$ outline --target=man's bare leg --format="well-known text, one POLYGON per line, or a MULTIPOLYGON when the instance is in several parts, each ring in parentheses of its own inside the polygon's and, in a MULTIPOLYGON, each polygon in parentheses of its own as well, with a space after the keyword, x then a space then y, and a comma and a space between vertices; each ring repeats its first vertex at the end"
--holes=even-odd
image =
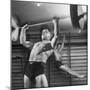
POLYGON ((35 78, 36 82, 36 87, 39 88, 44 87, 48 87, 48 82, 46 77, 43 73, 42 75, 40 75, 35 78))
POLYGON ((47 88, 48 86, 48 82, 46 77, 44 73, 42 76, 42 87, 43 87, 47 88))
POLYGON ((36 87, 39 88, 41 87, 41 76, 43 75, 40 75, 35 78, 36 82, 36 87))
POLYGON ((27 89, 25 88, 30 88, 30 82, 29 78, 25 75, 24 76, 24 88, 27 89))
POLYGON ((59 68, 69 73, 70 74, 79 78, 84 78, 86 76, 82 75, 81 75, 76 72, 72 70, 71 71, 71 67, 70 69, 69 67, 65 65, 61 65, 59 68))

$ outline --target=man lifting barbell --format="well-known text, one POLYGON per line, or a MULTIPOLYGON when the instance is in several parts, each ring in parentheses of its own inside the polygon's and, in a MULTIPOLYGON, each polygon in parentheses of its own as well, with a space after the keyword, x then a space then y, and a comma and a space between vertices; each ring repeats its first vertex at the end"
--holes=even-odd
MULTIPOLYGON (((36 81, 36 87, 48 87, 48 82, 46 77, 44 73, 44 65, 42 64, 46 64, 48 57, 53 53, 54 49, 53 49, 55 41, 56 41, 57 37, 57 23, 56 19, 54 19, 50 22, 53 22, 54 26, 54 35, 51 41, 50 42, 51 36, 51 34, 49 30, 49 27, 45 26, 42 26, 41 31, 41 37, 42 41, 35 43, 32 49, 30 54, 29 61, 26 67, 24 77, 24 88, 29 88, 29 80, 35 79, 36 81), (47 48, 48 47, 50 48, 47 48)), ((26 34, 25 36, 26 31, 30 25, 28 26, 29 25, 25 25, 22 29, 20 38, 21 42, 21 45, 22 43, 25 47, 30 48, 33 44, 32 42, 28 41, 26 41, 26 34)))

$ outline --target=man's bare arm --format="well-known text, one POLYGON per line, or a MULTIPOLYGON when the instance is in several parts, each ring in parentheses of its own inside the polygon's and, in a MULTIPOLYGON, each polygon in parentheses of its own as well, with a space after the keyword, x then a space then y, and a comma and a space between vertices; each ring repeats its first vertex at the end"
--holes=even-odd
POLYGON ((51 56, 54 51, 54 49, 50 49, 52 50, 49 50, 45 52, 42 53, 44 53, 48 56, 47 57, 51 56))
POLYGON ((54 37, 52 38, 51 43, 52 47, 54 47, 55 41, 56 43, 57 35, 57 22, 54 18, 53 20, 54 28, 54 37))
POLYGON ((63 40, 61 47, 57 49, 59 50, 60 53, 64 47, 65 39, 65 34, 63 40))
POLYGON ((11 36, 13 41, 16 41, 18 38, 19 31, 19 27, 15 27, 15 29, 12 33, 11 36))
POLYGON ((19 31, 19 27, 16 22, 14 18, 12 17, 11 21, 11 25, 14 29, 14 30, 11 35, 13 41, 16 41, 18 38, 19 31))
POLYGON ((31 47, 32 47, 33 43, 29 41, 26 41, 26 30, 28 29, 28 25, 26 25, 22 27, 20 37, 20 44, 21 44, 28 48, 31 47))

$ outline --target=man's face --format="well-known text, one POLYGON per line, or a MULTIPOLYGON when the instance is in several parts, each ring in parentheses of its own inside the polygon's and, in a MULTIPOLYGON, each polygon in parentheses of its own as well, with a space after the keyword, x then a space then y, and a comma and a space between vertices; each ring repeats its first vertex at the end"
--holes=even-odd
POLYGON ((50 40, 51 38, 51 34, 48 29, 43 29, 42 32, 42 37, 41 35, 42 39, 43 40, 50 40))

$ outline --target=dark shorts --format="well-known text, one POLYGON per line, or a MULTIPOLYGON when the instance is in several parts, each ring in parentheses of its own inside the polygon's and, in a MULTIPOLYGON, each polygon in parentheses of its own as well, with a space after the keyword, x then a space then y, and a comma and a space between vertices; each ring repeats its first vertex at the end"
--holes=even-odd
POLYGON ((29 77, 29 79, 33 80, 34 78, 35 80, 35 77, 41 74, 44 74, 44 64, 41 62, 33 62, 31 65, 30 62, 28 62, 28 64, 26 66, 24 74, 29 77))
POLYGON ((56 66, 59 67, 63 65, 65 65, 60 61, 55 61, 56 66))

